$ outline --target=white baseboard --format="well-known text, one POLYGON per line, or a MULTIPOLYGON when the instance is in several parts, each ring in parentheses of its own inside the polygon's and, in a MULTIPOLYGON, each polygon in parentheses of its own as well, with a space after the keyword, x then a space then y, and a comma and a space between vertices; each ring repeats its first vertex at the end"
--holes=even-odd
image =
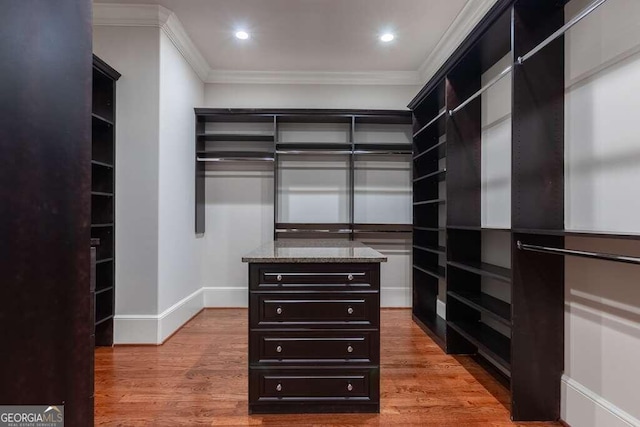
POLYGON ((380 303, 382 308, 407 308, 411 307, 412 289, 408 287, 381 287, 380 303))
POLYGON ((171 335, 181 327, 204 307, 203 293, 203 289, 201 288, 176 303, 158 315, 116 315, 114 318, 114 344, 161 344, 171 335))
MULTIPOLYGON (((114 319, 114 344, 161 344, 203 308, 246 308, 248 304, 248 290, 246 286, 204 287, 194 292, 158 315, 116 315, 114 319)), ((381 307, 397 307, 406 308, 411 306, 411 288, 403 287, 382 287, 381 292, 381 307)))
POLYGON ((640 426, 640 420, 628 413, 568 376, 563 375, 561 382, 561 388, 562 396, 561 400, 562 406, 561 418, 569 425, 577 427, 629 427, 640 426))
POLYGON ((446 319, 446 304, 445 302, 438 299, 436 303, 436 311, 437 315, 444 319, 446 319))
POLYGON ((204 301, 204 307, 209 308, 248 308, 248 291, 247 284, 243 286, 211 287, 203 287, 204 301))

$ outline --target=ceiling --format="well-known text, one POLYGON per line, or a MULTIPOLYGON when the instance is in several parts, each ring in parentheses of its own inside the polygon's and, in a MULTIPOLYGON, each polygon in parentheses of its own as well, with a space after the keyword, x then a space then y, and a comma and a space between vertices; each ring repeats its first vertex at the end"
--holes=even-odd
POLYGON ((416 71, 434 49, 465 4, 475 0, 96 0, 97 3, 160 4, 176 14, 192 41, 213 70, 231 71, 304 72, 327 72, 416 71), (395 32, 396 39, 387 45, 377 39, 383 31, 395 32), (244 41, 235 39, 234 31, 244 29, 251 33, 251 39, 244 41))

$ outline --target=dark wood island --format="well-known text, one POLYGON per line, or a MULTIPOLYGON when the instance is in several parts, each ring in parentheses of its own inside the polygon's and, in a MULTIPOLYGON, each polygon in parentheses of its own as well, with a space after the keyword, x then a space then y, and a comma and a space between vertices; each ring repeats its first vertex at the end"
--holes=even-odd
POLYGON ((249 264, 249 413, 364 412, 379 412, 380 365, 380 263, 387 260, 385 256, 359 242, 345 241, 294 240, 271 242, 242 258, 249 264))

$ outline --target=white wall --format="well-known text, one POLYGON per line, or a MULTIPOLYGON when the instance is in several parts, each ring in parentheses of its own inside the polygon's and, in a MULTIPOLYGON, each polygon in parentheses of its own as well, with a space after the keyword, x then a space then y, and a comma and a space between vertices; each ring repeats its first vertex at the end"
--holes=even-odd
MULTIPOLYGON (((566 39, 566 136, 565 140, 566 228, 605 231, 640 232, 638 189, 640 185, 640 129, 637 124, 640 104, 640 3, 635 0, 610 0, 568 32, 566 39)), ((562 385, 562 418, 573 426, 617 426, 640 425, 640 409, 637 390, 640 372, 637 362, 640 349, 640 269, 636 266, 566 257, 565 374, 562 385)), ((640 255, 640 242, 587 238, 567 238, 566 247, 598 252, 640 255)), ((566 6, 567 18, 588 4, 587 0, 574 0, 566 6)))
MULTIPOLYGON (((203 280, 205 284, 205 306, 247 306, 247 265, 240 262, 241 256, 263 243, 273 239, 273 173, 270 167, 237 167, 210 170, 206 183, 206 214, 205 253, 209 257, 203 264, 203 280)), ((232 84, 205 84, 204 106, 223 108, 323 108, 404 109, 420 88, 415 86, 290 85, 232 84)), ((337 159, 301 163, 296 159, 286 162, 279 178, 283 183, 285 191, 281 194, 280 221, 329 221, 348 220, 346 185, 345 164, 337 159), (331 187, 318 185, 327 183, 325 172, 333 173, 335 179, 331 187), (318 193, 326 198, 326 203, 317 203, 318 193), (312 218, 308 209, 319 215, 312 218), (310 174, 309 165, 317 169, 310 174)), ((377 187, 382 197, 396 203, 399 199, 407 201, 406 209, 400 208, 397 215, 391 215, 386 212, 371 212, 364 215, 360 207, 370 205, 373 195, 359 193, 359 217, 398 218, 397 222, 411 222, 410 176, 410 168, 397 164, 386 164, 387 170, 372 171, 372 161, 358 163, 361 168, 357 175, 359 186, 377 187), (391 174, 393 182, 378 186, 380 177, 391 174)), ((382 285, 381 300, 383 306, 411 307, 411 258, 408 241, 383 241, 379 240, 366 242, 389 256, 389 262, 381 265, 382 285)), ((334 127, 315 126, 315 133, 292 125, 283 127, 279 136, 281 141, 348 142, 348 133, 334 127)), ((363 126, 359 135, 365 143, 375 136, 389 139, 374 142, 400 142, 397 130, 393 129, 382 136, 379 129, 374 130, 363 126)))
POLYGON ((116 309, 114 343, 160 343, 203 307, 201 268, 203 242, 194 234, 194 134, 195 130, 193 108, 203 102, 204 85, 169 39, 159 27, 133 27, 95 26, 94 31, 94 52, 123 75, 117 84, 116 165, 116 309))
MULTIPOLYGON (((116 316, 153 315, 158 314, 158 199, 159 149, 158 145, 160 60, 159 55, 159 28, 107 27, 94 27, 93 44, 95 53, 122 74, 116 86, 116 257, 116 316)), ((121 323, 116 319, 115 326, 116 342, 121 332, 121 323)))
POLYGON ((159 199, 158 210, 159 214, 158 283, 158 313, 162 313, 187 298, 182 307, 173 307, 181 313, 172 317, 169 325, 164 325, 160 335, 162 340, 166 337, 202 308, 202 295, 201 265, 203 242, 194 233, 195 185, 195 164, 194 160, 195 142, 194 106, 203 104, 204 84, 165 33, 160 31, 160 110, 159 133, 159 199))

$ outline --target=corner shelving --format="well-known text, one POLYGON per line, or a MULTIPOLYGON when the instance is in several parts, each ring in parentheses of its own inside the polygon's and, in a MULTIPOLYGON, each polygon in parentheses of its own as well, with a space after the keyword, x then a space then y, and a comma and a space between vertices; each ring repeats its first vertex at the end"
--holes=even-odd
POLYGON ((91 171, 92 175, 91 198, 91 238, 100 241, 96 248, 95 278, 96 284, 91 296, 94 301, 94 309, 95 345, 100 346, 111 346, 113 342, 113 321, 115 298, 115 175, 115 83, 121 75, 94 55, 93 62, 92 101, 92 150, 91 171))

